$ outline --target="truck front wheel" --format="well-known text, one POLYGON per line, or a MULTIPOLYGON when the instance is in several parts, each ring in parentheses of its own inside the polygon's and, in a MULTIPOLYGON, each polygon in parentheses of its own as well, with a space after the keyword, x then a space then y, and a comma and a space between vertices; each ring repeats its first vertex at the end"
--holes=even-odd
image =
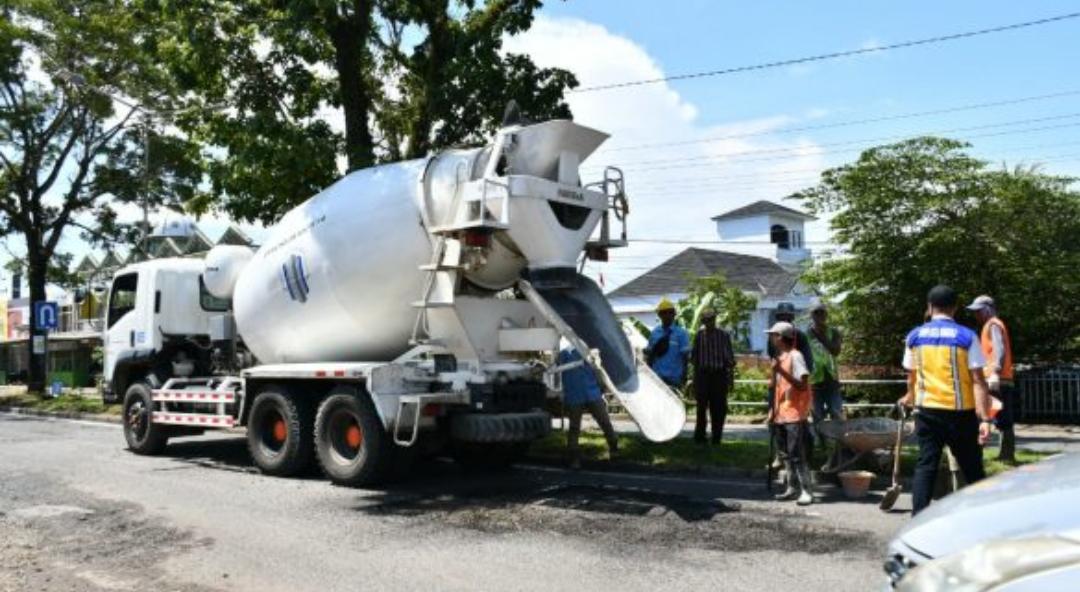
POLYGON ((378 416, 373 402, 364 393, 357 393, 349 389, 341 389, 332 393, 323 401, 318 410, 315 423, 315 441, 317 456, 324 472, 333 483, 346 486, 364 486, 376 484, 385 478, 390 464, 393 445, 378 416))
POLYGON ((281 476, 291 476, 301 473, 309 466, 312 456, 312 421, 310 407, 289 394, 284 388, 273 386, 261 390, 254 400, 248 421, 247 436, 249 450, 256 466, 265 474, 281 476))
POLYGON ((124 406, 123 423, 124 435, 130 450, 141 455, 158 455, 166 448, 168 437, 168 427, 152 423, 153 404, 151 390, 148 384, 137 382, 129 386, 124 397, 124 406))

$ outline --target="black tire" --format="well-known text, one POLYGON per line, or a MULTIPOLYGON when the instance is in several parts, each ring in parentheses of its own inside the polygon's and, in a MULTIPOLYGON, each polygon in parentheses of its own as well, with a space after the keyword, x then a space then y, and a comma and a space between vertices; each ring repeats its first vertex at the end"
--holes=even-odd
POLYGON ((124 396, 123 413, 123 426, 125 439, 130 450, 141 455, 157 455, 163 452, 167 445, 169 431, 167 426, 152 423, 152 414, 154 407, 150 386, 142 382, 136 382, 129 386, 124 396))
POLYGON ((353 487, 374 485, 386 480, 393 464, 395 448, 388 432, 384 429, 373 402, 367 394, 350 389, 336 389, 320 404, 315 422, 315 446, 318 459, 324 473, 334 484, 353 487))
POLYGON ((313 456, 313 422, 311 406, 293 396, 283 387, 273 385, 265 388, 256 395, 247 421, 247 437, 249 451, 256 466, 265 474, 280 476, 293 476, 304 472, 311 464, 313 456))
POLYGON ((548 413, 540 411, 531 412, 490 414, 467 413, 457 414, 451 418, 451 438, 456 441, 475 443, 514 443, 527 442, 547 436, 551 430, 551 418, 548 413))

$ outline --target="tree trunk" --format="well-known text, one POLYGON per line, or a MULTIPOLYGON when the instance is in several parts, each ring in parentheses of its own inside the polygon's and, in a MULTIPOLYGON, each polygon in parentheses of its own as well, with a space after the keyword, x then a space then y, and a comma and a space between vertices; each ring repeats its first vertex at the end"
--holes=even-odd
POLYGON ((446 68, 453 50, 453 39, 446 7, 444 5, 439 12, 429 15, 426 25, 429 29, 427 55, 419 73, 423 81, 419 95, 415 101, 414 107, 415 115, 409 127, 409 137, 405 157, 410 159, 424 157, 431 148, 432 142, 431 133, 443 100, 441 97, 446 83, 446 68))
POLYGON ((34 339, 38 336, 44 336, 46 332, 37 330, 37 317, 34 303, 46 301, 46 277, 48 261, 43 255, 33 236, 28 236, 27 272, 30 304, 29 309, 29 319, 30 337, 27 348, 28 362, 28 389, 32 392, 45 392, 47 377, 46 354, 39 355, 34 353, 34 339))
POLYGON ((356 1, 355 6, 356 13, 349 17, 338 19, 331 27, 330 36, 335 49, 335 61, 345 122, 346 153, 349 171, 372 166, 375 162, 373 141, 369 123, 373 102, 365 78, 364 69, 371 67, 371 60, 368 54, 367 43, 371 31, 373 4, 369 1, 356 1))

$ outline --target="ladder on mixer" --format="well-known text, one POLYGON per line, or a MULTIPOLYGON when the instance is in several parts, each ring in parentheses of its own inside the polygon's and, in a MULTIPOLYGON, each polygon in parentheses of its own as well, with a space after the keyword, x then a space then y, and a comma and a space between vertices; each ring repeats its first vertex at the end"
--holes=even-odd
POLYGON ((446 252, 446 236, 438 235, 435 239, 433 247, 431 261, 427 264, 421 265, 418 269, 425 274, 421 299, 412 303, 413 308, 418 309, 409 343, 413 346, 434 344, 429 332, 427 312, 431 309, 452 306, 452 303, 444 302, 435 302, 431 301, 432 293, 436 285, 438 274, 459 269, 457 265, 445 265, 444 260, 446 252))

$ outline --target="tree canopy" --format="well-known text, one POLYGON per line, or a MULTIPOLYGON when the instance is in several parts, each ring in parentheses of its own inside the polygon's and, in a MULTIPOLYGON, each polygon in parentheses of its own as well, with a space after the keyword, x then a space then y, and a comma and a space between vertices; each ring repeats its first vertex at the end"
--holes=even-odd
MULTIPOLYGON (((109 240, 134 233, 132 226, 118 224, 118 209, 138 201, 153 207, 183 202, 194 196, 201 176, 198 152, 184 139, 159 133, 147 138, 137 125, 141 120, 138 104, 170 90, 169 77, 144 48, 153 33, 145 21, 116 2, 68 0, 6 0, 0 7, 0 236, 20 236, 23 247, 15 266, 26 270, 30 299, 44 301, 46 280, 60 277, 71 258, 57 251, 64 234, 80 228, 88 239, 109 240), (115 93, 129 98, 123 102, 114 101, 115 93), (148 162, 145 146, 154 146, 148 162)), ((32 356, 30 364, 31 386, 41 388, 45 372, 40 356, 32 356)))
POLYGON ((479 142, 498 127, 509 99, 515 100, 526 115, 536 119, 571 116, 562 93, 578 82, 565 70, 537 68, 528 57, 502 52, 502 37, 526 31, 541 0, 176 0, 142 0, 142 6, 160 19, 160 33, 154 48, 162 63, 169 67, 185 97, 185 109, 174 118, 175 124, 207 147, 210 190, 187 204, 195 213, 220 207, 236 218, 269 223, 337 178, 341 162, 349 171, 382 162, 422 157, 439 148, 479 142), (344 125, 330 125, 339 117, 344 125))
MULTIPOLYGON (((866 150, 855 162, 825 171, 818 185, 795 194, 812 213, 832 213, 832 231, 845 253, 818 263, 807 276, 833 299, 842 300, 838 321, 846 327, 849 358, 865 363, 899 363, 904 335, 924 317, 926 292, 937 283, 952 285, 967 302, 981 293, 992 295, 1010 328, 1017 359, 1030 362, 1074 359, 1080 352, 1080 274, 1075 273, 1080 265, 1080 197, 1069 179, 1040 173, 1037 168, 998 169, 967 154, 968 144, 954 140, 924 137, 866 150)), ((973 325, 973 317, 961 311, 960 320, 973 325)))

